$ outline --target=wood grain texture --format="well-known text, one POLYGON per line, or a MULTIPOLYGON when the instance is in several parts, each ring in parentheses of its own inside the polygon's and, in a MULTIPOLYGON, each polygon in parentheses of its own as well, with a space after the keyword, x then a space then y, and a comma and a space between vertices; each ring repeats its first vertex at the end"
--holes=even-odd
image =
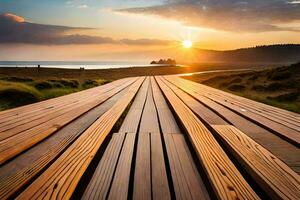
MULTIPOLYGON (((232 124, 245 133, 254 140, 262 145, 271 152, 281 159, 286 163, 294 170, 298 173, 300 173, 300 159, 299 155, 300 153, 300 149, 292 144, 280 138, 276 135, 253 122, 248 120, 242 116, 234 112, 220 104, 198 93, 193 92, 189 83, 181 84, 180 85, 175 82, 170 81, 188 93, 214 111, 226 119, 232 124)), ((201 113, 197 113, 199 117, 203 118, 203 115, 201 113)))
POLYGON ((109 133, 116 122, 134 97, 145 78, 143 77, 137 80, 129 89, 125 94, 126 98, 121 99, 110 109, 105 113, 82 134, 59 158, 37 179, 22 193, 18 197, 18 199, 36 199, 41 198, 54 199, 52 198, 61 199, 69 199, 76 187, 81 177, 93 158, 106 137, 109 133))
POLYGON ((143 110, 146 99, 149 86, 149 78, 146 78, 146 79, 134 100, 119 130, 119 132, 128 132, 137 133, 139 124, 143 110))
POLYGON ((144 107, 143 114, 141 119, 139 132, 144 133, 144 132, 159 133, 160 131, 157 115, 156 108, 153 100, 153 96, 151 84, 149 84, 149 87, 147 95, 147 99, 144 107))
POLYGON ((210 199, 204 183, 202 179, 199 174, 190 152, 184 138, 182 134, 175 133, 173 134, 164 134, 166 146, 172 177, 175 193, 176 199, 192 199, 196 200, 205 199, 210 199))
POLYGON ((108 199, 117 200, 127 199, 128 197, 128 192, 130 183, 129 182, 130 176, 130 172, 132 164, 134 145, 136 137, 136 133, 126 133, 126 137, 125 140, 116 169, 113 181, 112 182, 110 192, 108 198, 108 199))
POLYGON ((274 199, 300 199, 300 176, 288 167, 288 166, 275 156, 264 148, 235 127, 230 125, 216 125, 212 127, 217 131, 220 138, 226 145, 237 159, 243 166, 246 170, 266 192, 269 195, 274 199))
POLYGON ((221 199, 260 199, 253 190, 245 180, 240 173, 209 131, 199 120, 185 104, 174 94, 170 88, 168 88, 160 77, 156 77, 157 82, 170 103, 175 111, 182 124, 186 130, 193 146, 202 165, 218 198, 221 199))
POLYGON ((8 163, 0 167, 0 199, 8 199, 23 187, 39 173, 44 169, 53 161, 83 132, 104 113, 109 109, 125 94, 126 90, 125 90, 114 96, 106 101, 102 104, 80 117, 70 124, 69 124, 42 142, 30 149, 25 153, 18 156, 14 159, 8 163))
POLYGON ((155 105, 156 106, 159 120, 161 129, 163 134, 174 133, 180 133, 180 131, 175 119, 171 111, 168 106, 166 101, 163 96, 154 78, 155 77, 151 77, 151 82, 153 93, 153 97, 155 105))
POLYGON ((282 109, 265 104, 259 102, 229 93, 220 90, 201 84, 191 81, 174 76, 166 76, 169 78, 175 78, 179 80, 181 82, 185 84, 192 85, 201 90, 206 91, 210 93, 221 94, 222 96, 237 100, 242 104, 247 105, 251 107, 276 117, 289 120, 292 121, 300 122, 300 115, 296 113, 282 109))
POLYGON ((137 150, 136 159, 135 164, 136 162, 134 173, 133 198, 134 199, 138 200, 143 199, 148 200, 152 199, 151 188, 151 165, 150 134, 148 133, 142 133, 144 134, 139 134, 138 139, 137 150))
POLYGON ((186 83, 182 83, 182 79, 178 78, 173 78, 167 77, 166 79, 168 80, 182 89, 193 96, 197 95, 198 94, 205 96, 218 103, 236 112, 249 120, 253 121, 263 127, 269 129, 273 130, 275 133, 285 138, 289 141, 298 146, 300 145, 300 136, 299 131, 294 130, 289 127, 271 120, 267 118, 257 114, 241 108, 235 105, 224 100, 223 98, 215 96, 211 97, 210 95, 207 95, 207 91, 194 87, 190 84, 186 83))
POLYGON ((108 192, 110 188, 111 181, 112 181, 115 169, 119 156, 122 146, 123 142, 125 138, 125 134, 114 133, 96 169, 84 193, 82 197, 82 199, 106 199, 108 192))
POLYGON ((159 88, 154 78, 151 76, 151 81, 153 92, 153 96, 155 104, 157 109, 160 125, 162 129, 163 137, 165 142, 167 154, 169 162, 176 199, 209 199, 208 193, 200 176, 191 155, 185 140, 183 136, 180 132, 179 128, 159 88), (176 131, 178 132, 171 132, 176 131))
MULTIPOLYGON (((106 100, 132 83, 130 80, 129 83, 123 85, 114 89, 107 93, 105 93, 97 98, 78 107, 76 107, 70 111, 59 116, 53 119, 50 119, 44 123, 35 126, 35 127, 26 130, 18 134, 1 141, 0 142, 0 164, 1 164, 25 150, 37 143, 61 128, 78 117, 106 100)), ((135 81, 136 79, 132 80, 135 81)))

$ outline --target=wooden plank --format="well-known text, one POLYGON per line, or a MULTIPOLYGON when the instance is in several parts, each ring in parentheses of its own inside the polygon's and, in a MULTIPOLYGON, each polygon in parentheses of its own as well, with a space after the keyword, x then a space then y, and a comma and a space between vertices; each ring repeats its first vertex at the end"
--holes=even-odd
POLYGON ((170 78, 176 79, 181 82, 185 84, 192 85, 199 89, 201 89, 210 93, 220 94, 220 95, 236 100, 244 105, 247 105, 263 112, 269 113, 273 113, 271 115, 275 116, 279 116, 286 119, 294 121, 299 123, 300 121, 300 115, 296 113, 278 108, 265 104, 255 101, 239 96, 229 93, 220 90, 201 84, 174 76, 167 76, 168 80, 170 78))
POLYGON ((202 165, 216 194, 219 199, 259 199, 259 198, 240 173, 209 131, 199 120, 185 104, 173 93, 171 89, 166 86, 163 81, 160 77, 155 77, 160 87, 175 111, 182 124, 186 130, 193 146, 202 165))
POLYGON ((130 81, 128 84, 124 84, 119 88, 113 90, 108 93, 103 94, 102 98, 97 99, 89 104, 83 105, 54 119, 48 121, 18 134, 8 138, 0 142, 0 164, 2 164, 9 159, 13 157, 32 146, 45 138, 61 128, 65 125, 96 106, 103 102, 120 91, 132 83, 130 81))
POLYGON ((143 199, 147 200, 148 199, 152 199, 151 190, 151 165, 150 134, 148 133, 142 133, 144 134, 139 134, 138 139, 135 170, 134 175, 133 197, 133 198, 138 200, 143 199))
MULTIPOLYGON (((292 144, 280 138, 276 135, 251 121, 250 121, 225 107, 223 105, 219 104, 208 98, 197 93, 191 92, 196 99, 203 103, 208 107, 213 110, 228 121, 257 142, 288 164, 288 166, 298 173, 300 173, 300 157, 298 156, 300 153, 300 149, 292 144)), ((188 87, 187 90, 191 86, 185 83, 188 87)))
POLYGON ((298 146, 300 145, 300 136, 299 132, 289 128, 281 124, 279 124, 264 117, 254 114, 256 113, 246 112, 231 104, 222 100, 222 99, 216 97, 212 98, 208 96, 204 93, 200 91, 200 92, 196 90, 192 87, 188 87, 189 85, 178 82, 174 79, 167 79, 191 95, 195 97, 198 94, 205 96, 209 98, 214 101, 215 101, 228 108, 238 113, 249 120, 253 121, 263 127, 269 129, 273 130, 275 133, 283 137, 294 144, 298 146))
POLYGON ((209 199, 208 193, 200 176, 193 160, 190 152, 188 148, 185 140, 183 136, 180 132, 179 128, 164 98, 156 82, 152 76, 151 81, 153 92, 153 96, 155 104, 157 108, 160 123, 166 147, 174 188, 176 199, 209 199), (171 132, 176 131, 178 132, 171 132))
POLYGON ((137 133, 137 131, 140 120, 143 110, 144 105, 146 100, 148 88, 149 88, 149 78, 146 78, 146 79, 134 100, 133 104, 131 105, 130 109, 123 122, 119 130, 119 132, 132 132, 137 133))
POLYGON ((174 133, 180 133, 180 130, 173 115, 162 94, 154 78, 155 77, 151 77, 151 82, 153 93, 153 97, 155 105, 156 106, 160 124, 161 129, 163 134, 174 133))
POLYGON ((14 195, 31 180, 39 173, 44 169, 53 161, 57 158, 59 154, 63 152, 75 139, 104 113, 110 108, 126 93, 126 89, 109 99, 103 103, 77 119, 73 122, 69 124, 45 140, 14 159, 6 164, 0 167, 0 199, 7 199, 14 195))
POLYGON ((133 199, 170 199, 170 194, 166 172, 165 168, 165 164, 163 156, 161 139, 160 134, 156 133, 140 133, 138 138, 138 142, 136 159, 136 163, 134 181, 133 199))
POLYGON ((155 199, 162 199, 166 200, 171 198, 170 196, 170 192, 168 184, 167 174, 166 173, 165 162, 163 154, 162 144, 161 137, 159 133, 150 133, 151 143, 151 160, 152 190, 152 198, 155 199))
POLYGON ((81 177, 96 153, 116 122, 134 97, 144 80, 144 76, 131 85, 124 98, 120 99, 115 105, 104 114, 77 139, 54 163, 40 176, 22 193, 18 197, 18 199, 29 199, 46 198, 69 199, 76 187, 81 177))
POLYGON ((189 108, 195 113, 203 119, 206 123, 210 124, 219 125, 224 125, 228 124, 227 122, 208 108, 203 105, 195 99, 182 90, 177 87, 169 82, 166 82, 166 85, 173 90, 173 91, 189 108))
POLYGON ((144 108, 143 113, 140 124, 140 128, 139 132, 143 133, 148 132, 155 133, 159 133, 160 131, 157 115, 156 108, 153 99, 152 88, 150 83, 149 86, 147 95, 147 99, 144 108))
POLYGON ((110 192, 108 198, 109 199, 113 199, 120 200, 124 199, 124 200, 128 198, 129 183, 131 166, 132 164, 134 146, 136 135, 136 133, 127 133, 126 136, 125 140, 120 156, 116 169, 113 181, 112 182, 110 192))
POLYGON ((288 167, 288 166, 275 156, 257 143, 242 132, 233 126, 227 125, 216 125, 212 127, 216 130, 219 137, 226 145, 246 170, 267 193, 273 199, 300 199, 300 176, 288 167))
POLYGON ((205 199, 210 199, 210 198, 203 182, 199 174, 190 152, 184 138, 182 134, 176 134, 178 133, 173 134, 165 134, 163 135, 165 139, 166 146, 172 177, 176 199, 192 199, 196 200, 205 199))
MULTIPOLYGON (((260 144, 275 155, 288 164, 288 166, 298 173, 300 173, 300 159, 299 155, 300 153, 300 149, 293 145, 278 137, 269 131, 261 127, 237 114, 217 103, 203 96, 197 95, 196 98, 200 101, 205 104, 217 113, 229 121, 233 125, 246 134, 251 138, 260 144)), ((199 112, 199 117, 201 116, 199 112)))
POLYGON ((209 98, 212 100, 219 103, 233 111, 234 111, 241 115, 249 120, 253 121, 259 125, 265 128, 273 131, 278 135, 284 138, 288 141, 294 144, 299 147, 300 147, 300 136, 299 132, 283 125, 270 120, 264 117, 255 114, 246 110, 241 109, 238 107, 234 105, 217 98, 209 98))
POLYGON ((82 199, 106 199, 107 196, 110 188, 111 181, 112 181, 115 169, 119 156, 122 146, 123 142, 125 138, 125 134, 114 133, 111 140, 108 145, 90 181, 82 197, 82 199))
POLYGON ((278 117, 275 115, 270 115, 270 114, 254 108, 249 106, 245 106, 242 104, 236 101, 231 101, 230 99, 223 96, 212 94, 207 94, 210 98, 214 98, 216 97, 221 99, 226 102, 230 103, 230 104, 235 106, 239 108, 241 111, 246 112, 250 112, 261 117, 263 117, 280 124, 296 131, 300 132, 300 122, 294 122, 291 120, 279 117, 278 117))

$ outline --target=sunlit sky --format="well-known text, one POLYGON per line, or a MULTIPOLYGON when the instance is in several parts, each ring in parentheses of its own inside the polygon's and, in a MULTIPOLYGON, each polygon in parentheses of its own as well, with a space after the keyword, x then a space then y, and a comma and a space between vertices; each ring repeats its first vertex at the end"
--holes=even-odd
POLYGON ((60 0, 0 0, 0 60, 94 60, 147 61, 166 56, 173 57, 180 54, 185 54, 193 49, 208 49, 223 50, 262 45, 284 43, 300 43, 300 1, 286 0, 153 0, 73 0, 66 1, 60 0), (193 47, 188 50, 181 46, 183 40, 189 40, 193 42, 193 47))

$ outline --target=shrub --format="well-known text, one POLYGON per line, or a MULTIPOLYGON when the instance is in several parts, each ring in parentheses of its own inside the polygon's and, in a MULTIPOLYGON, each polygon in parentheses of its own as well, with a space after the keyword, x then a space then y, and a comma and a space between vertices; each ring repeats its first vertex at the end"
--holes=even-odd
POLYGON ((259 91, 261 92, 266 90, 266 87, 262 85, 253 85, 252 88, 252 90, 259 91))
POLYGON ((267 99, 274 100, 281 102, 289 102, 296 101, 300 95, 299 93, 295 92, 290 92, 290 93, 279 95, 275 97, 267 97, 267 99))
POLYGON ((42 81, 44 82, 39 82, 35 83, 34 87, 39 90, 47 89, 51 89, 53 87, 52 84, 46 81, 42 81))
POLYGON ((241 91, 245 90, 245 86, 238 84, 232 84, 234 85, 230 85, 228 88, 229 90, 234 91, 241 91))
POLYGON ((286 71, 274 71, 269 77, 269 79, 277 81, 284 80, 290 78, 292 74, 290 72, 286 71))
POLYGON ((78 88, 79 84, 80 83, 76 80, 72 80, 63 79, 59 80, 48 80, 53 83, 60 84, 64 87, 71 88, 78 88))

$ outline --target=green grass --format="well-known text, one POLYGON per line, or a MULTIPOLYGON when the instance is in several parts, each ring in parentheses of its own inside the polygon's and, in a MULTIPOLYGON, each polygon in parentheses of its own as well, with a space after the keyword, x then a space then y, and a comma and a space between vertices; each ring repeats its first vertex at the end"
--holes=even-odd
POLYGON ((101 79, 91 80, 86 80, 81 84, 78 80, 74 79, 63 79, 41 80, 35 80, 26 78, 18 77, 6 77, 0 79, 0 110, 4 110, 20 106, 37 102, 44 100, 53 98, 80 91, 85 89, 102 85, 111 82, 108 80, 101 79))

